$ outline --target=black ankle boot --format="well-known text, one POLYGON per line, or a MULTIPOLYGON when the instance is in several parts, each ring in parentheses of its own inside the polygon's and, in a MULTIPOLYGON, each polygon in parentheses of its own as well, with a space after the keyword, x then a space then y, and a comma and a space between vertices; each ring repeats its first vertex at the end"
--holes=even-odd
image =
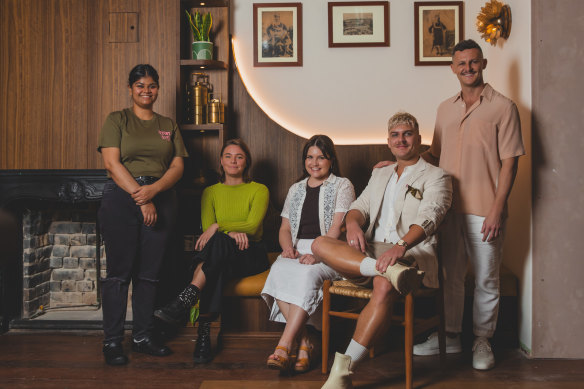
POLYGON ((146 338, 138 342, 133 339, 132 346, 132 350, 136 352, 147 354, 155 356, 166 356, 172 354, 172 351, 167 346, 159 344, 150 338, 146 338))
POLYGON ((199 290, 195 285, 190 285, 184 290, 170 303, 154 312, 155 317, 173 326, 177 327, 185 324, 188 319, 188 316, 191 306, 195 305, 199 294, 199 290))
POLYGON ((128 358, 124 355, 123 350, 122 344, 118 342, 110 342, 104 344, 102 349, 105 361, 108 365, 124 365, 128 363, 128 358))
POLYGON ((208 363, 213 359, 211 346, 210 327, 210 322, 199 322, 198 336, 193 355, 194 361, 197 363, 208 363))

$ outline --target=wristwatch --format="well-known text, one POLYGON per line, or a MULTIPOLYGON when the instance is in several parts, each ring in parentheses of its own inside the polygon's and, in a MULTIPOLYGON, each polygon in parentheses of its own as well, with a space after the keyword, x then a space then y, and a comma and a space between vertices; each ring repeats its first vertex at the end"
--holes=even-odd
POLYGON ((407 251, 408 248, 408 243, 402 239, 400 239, 396 244, 396 245, 404 247, 407 251))

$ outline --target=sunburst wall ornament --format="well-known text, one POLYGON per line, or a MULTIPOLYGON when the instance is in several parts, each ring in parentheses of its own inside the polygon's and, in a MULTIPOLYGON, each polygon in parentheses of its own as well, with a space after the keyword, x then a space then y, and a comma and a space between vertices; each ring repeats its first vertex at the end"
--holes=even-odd
POLYGON ((478 32, 479 32, 484 40, 494 46, 499 38, 507 39, 509 37, 512 23, 510 7, 497 0, 492 0, 486 3, 484 7, 481 8, 481 12, 478 14, 476 23, 478 32))

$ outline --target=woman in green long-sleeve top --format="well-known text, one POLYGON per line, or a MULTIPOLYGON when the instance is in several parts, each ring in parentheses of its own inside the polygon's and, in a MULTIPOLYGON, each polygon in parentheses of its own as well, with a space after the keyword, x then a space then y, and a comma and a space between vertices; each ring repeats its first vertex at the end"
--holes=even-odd
MULTIPOLYGON (((196 242, 195 248, 198 252, 194 258, 199 262, 195 270, 191 282, 171 303, 155 312, 155 316, 172 325, 180 325, 188 312, 201 296, 200 313, 220 313, 222 292, 225 281, 234 278, 239 278, 261 273, 269 267, 266 250, 262 242, 262 223, 268 206, 269 194, 268 189, 264 185, 251 181, 249 174, 251 163, 251 156, 247 145, 237 138, 226 142, 221 151, 220 167, 221 173, 220 183, 209 187, 204 190, 201 203, 201 219, 204 232, 196 242)), ((209 316, 204 320, 200 318, 198 336, 194 354, 195 363, 208 363, 212 358, 211 352, 209 316)))

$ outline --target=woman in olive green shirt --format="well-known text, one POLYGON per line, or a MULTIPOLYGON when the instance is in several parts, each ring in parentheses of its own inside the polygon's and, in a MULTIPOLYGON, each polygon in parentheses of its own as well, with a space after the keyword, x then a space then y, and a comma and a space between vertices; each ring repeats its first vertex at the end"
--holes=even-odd
POLYGON ((98 215, 105 244, 107 263, 106 277, 101 280, 103 311, 104 342, 103 351, 106 363, 113 365, 123 365, 129 362, 122 349, 129 283, 133 285, 132 302, 133 318, 132 347, 134 351, 157 356, 169 355, 171 351, 165 346, 159 345, 152 337, 154 303, 159 274, 170 234, 175 224, 177 209, 176 196, 173 187, 183 174, 183 159, 187 154, 178 128, 172 120, 153 112, 153 105, 158 96, 159 78, 155 69, 149 65, 138 65, 130 72, 128 85, 132 106, 123 110, 110 113, 105 122, 99 137, 99 146, 110 181, 105 185, 101 204, 98 215))
MULTIPOLYGON (((200 313, 220 313, 223 286, 225 281, 234 278, 239 278, 261 273, 269 267, 266 250, 261 240, 263 231, 262 224, 268 206, 269 192, 266 186, 252 181, 249 175, 251 164, 251 157, 248 147, 238 138, 226 142, 221 151, 220 167, 221 171, 221 182, 204 190, 201 203, 201 221, 204 232, 197 241, 195 248, 200 251, 194 257, 198 263, 191 282, 174 301, 153 313, 156 317, 172 325, 178 325, 184 322, 185 317, 191 306, 195 304, 201 294, 200 313)), ((193 359, 198 363, 208 362, 212 359, 209 322, 214 316, 199 319, 199 331, 193 359)))

